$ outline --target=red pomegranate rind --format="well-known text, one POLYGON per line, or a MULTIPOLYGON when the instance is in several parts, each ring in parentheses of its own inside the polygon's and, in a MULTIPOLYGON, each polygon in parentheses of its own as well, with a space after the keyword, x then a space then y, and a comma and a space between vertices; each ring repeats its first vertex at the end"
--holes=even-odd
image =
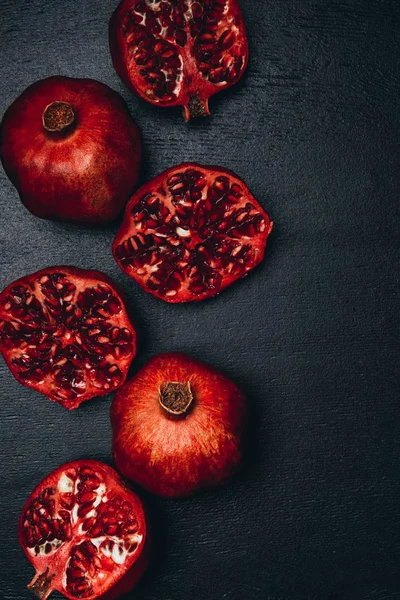
POLYGON ((155 494, 167 497, 180 497, 189 495, 201 490, 222 485, 234 475, 241 463, 242 451, 242 436, 246 421, 247 410, 245 396, 235 383, 212 367, 184 354, 174 352, 156 355, 116 393, 111 408, 111 421, 113 432, 113 454, 116 465, 124 476, 155 494), (168 382, 188 386, 193 397, 191 408, 181 419, 167 417, 160 407, 160 395, 164 386, 168 382))
POLYGON ((243 182, 231 172, 219 167, 205 167, 190 162, 171 168, 147 183, 135 193, 128 203, 123 222, 113 242, 113 254, 121 269, 138 283, 146 291, 163 300, 173 303, 199 301, 217 294, 258 265, 263 260, 267 239, 273 226, 268 216, 243 182))
POLYGON ((185 120, 209 114, 208 99, 213 95, 234 84, 241 78, 248 61, 248 45, 244 21, 237 0, 123 0, 111 18, 109 32, 111 54, 115 69, 127 86, 133 88, 142 98, 157 106, 182 106, 185 120))
POLYGON ((67 266, 47 268, 13 282, 0 295, 0 350, 13 375, 19 382, 44 394, 51 400, 61 404, 70 410, 75 409, 82 402, 96 396, 104 395, 117 389, 126 379, 130 365, 136 353, 136 333, 128 317, 124 303, 113 282, 105 275, 97 271, 90 271, 67 266))
POLYGON ((42 481, 31 494, 21 513, 18 530, 19 540, 26 555, 36 570, 36 575, 28 587, 40 598, 46 599, 55 589, 71 600, 79 598, 113 600, 131 589, 143 572, 147 564, 147 548, 148 544, 145 515, 140 499, 128 489, 114 470, 98 461, 80 460, 61 466, 42 481))

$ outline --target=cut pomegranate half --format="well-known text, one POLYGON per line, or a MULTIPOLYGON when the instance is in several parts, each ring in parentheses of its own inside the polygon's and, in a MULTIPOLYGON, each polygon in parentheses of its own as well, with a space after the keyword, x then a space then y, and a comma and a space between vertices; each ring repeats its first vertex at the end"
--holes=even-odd
POLYGON ((209 115, 208 99, 213 95, 234 84, 241 78, 248 61, 248 45, 244 21, 237 0, 123 0, 111 18, 109 32, 111 53, 115 69, 127 86, 133 88, 142 98, 158 106, 182 106, 185 120, 196 117, 209 115))
POLYGON ((215 295, 245 275, 262 261, 268 237, 272 228, 272 222, 244 183, 233 173, 219 167, 204 167, 190 162, 171 168, 147 183, 135 193, 128 203, 123 222, 114 240, 113 254, 120 267, 146 291, 166 301, 175 303, 201 300, 215 295))
POLYGON ((104 395, 118 388, 126 379, 130 365, 136 353, 136 333, 128 317, 123 301, 114 284, 108 277, 97 271, 82 270, 74 267, 64 266, 47 268, 22 278, 9 285, 0 295, 0 350, 14 377, 23 384, 44 394, 51 400, 61 404, 71 411, 82 402, 96 396, 104 395))
POLYGON ((104 464, 91 460, 79 460, 61 466, 45 478, 34 490, 23 508, 19 522, 18 534, 20 543, 26 555, 36 570, 36 575, 28 587, 38 598, 45 600, 55 589, 71 600, 84 598, 88 600, 98 599, 113 600, 130 590, 139 579, 147 564, 147 536, 145 516, 140 499, 128 489, 114 470, 104 464))

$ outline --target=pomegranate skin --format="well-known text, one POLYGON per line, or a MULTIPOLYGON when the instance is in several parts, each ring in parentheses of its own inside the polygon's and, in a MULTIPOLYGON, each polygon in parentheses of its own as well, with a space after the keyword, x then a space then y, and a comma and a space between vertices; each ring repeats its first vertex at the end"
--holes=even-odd
POLYGON ((0 156, 5 172, 17 189, 23 203, 36 217, 96 225, 112 221, 119 215, 138 181, 141 159, 141 135, 122 98, 108 86, 95 80, 56 76, 38 81, 27 88, 9 107, 2 119, 0 141, 0 156), (62 105, 63 112, 53 110, 62 105))
POLYGON ((244 394, 235 384, 212 367, 183 354, 174 352, 156 355, 130 380, 117 392, 111 407, 111 421, 113 433, 113 454, 116 465, 124 476, 157 495, 168 497, 180 497, 224 484, 236 471, 241 461, 241 440, 247 412, 244 394), (160 401, 162 387, 169 382, 175 385, 188 385, 193 397, 192 403, 186 414, 174 417, 166 415, 160 401))

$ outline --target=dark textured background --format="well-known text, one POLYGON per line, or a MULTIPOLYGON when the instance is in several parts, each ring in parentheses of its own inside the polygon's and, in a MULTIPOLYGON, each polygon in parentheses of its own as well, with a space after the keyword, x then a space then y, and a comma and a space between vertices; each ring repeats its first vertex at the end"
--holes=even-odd
MULTIPOLYGON (((165 501, 146 495, 156 538, 156 555, 153 567, 131 597, 140 600, 379 600, 400 599, 399 449, 399 169, 400 3, 396 0, 241 0, 250 38, 251 61, 243 83, 211 101, 212 117, 203 122, 185 126, 178 110, 158 110, 142 102, 125 89, 112 68, 107 45, 107 21, 116 3, 112 0, 0 0, 0 114, 33 80, 54 74, 101 79, 123 95, 143 132, 145 159, 143 181, 184 160, 221 164, 238 172, 277 223, 264 264, 252 274, 216 299, 197 305, 170 306, 147 295, 119 271, 110 253, 115 227, 93 231, 37 220, 24 209, 4 172, 0 171, 0 208, 1 288, 18 277, 51 264, 65 263, 102 269, 124 287, 140 326, 140 346, 135 371, 154 353, 174 349, 188 352, 219 367, 243 386, 249 397, 252 443, 244 472, 228 488, 184 501, 165 501)), ((93 400, 71 414, 17 383, 1 360, 1 467, 0 480, 1 596, 7 600, 30 598, 25 586, 33 571, 17 543, 17 521, 21 507, 35 484, 58 464, 84 456, 110 462, 109 398, 93 400)))

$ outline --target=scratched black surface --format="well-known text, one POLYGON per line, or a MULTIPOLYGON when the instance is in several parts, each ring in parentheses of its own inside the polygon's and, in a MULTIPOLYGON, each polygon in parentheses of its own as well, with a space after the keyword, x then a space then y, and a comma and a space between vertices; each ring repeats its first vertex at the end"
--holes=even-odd
MULTIPOLYGON (((184 159, 224 165, 241 175, 277 223, 264 265, 216 299, 198 305, 170 306, 147 295, 121 273, 112 258, 110 248, 115 226, 94 231, 37 220, 24 209, 4 172, 0 172, 1 230, 1 288, 18 277, 47 265, 65 263, 102 269, 123 287, 140 326, 140 348, 134 371, 156 352, 174 349, 188 352, 221 368, 247 391, 251 416, 251 442, 244 472, 227 488, 184 501, 166 501, 146 496, 156 540, 153 567, 130 597, 139 600, 383 600, 400 598, 399 564, 400 548, 398 459, 399 455, 399 195, 400 3, 396 0, 241 0, 250 38, 251 61, 243 84, 211 101, 213 116, 206 121, 185 126, 178 111, 155 110, 125 89, 112 68, 107 45, 107 21, 115 5, 113 0, 0 1, 0 114, 33 80, 54 74, 98 78, 122 94, 143 132, 145 156, 143 180, 184 159)), ((33 572, 17 543, 17 520, 21 507, 35 484, 58 464, 87 456, 110 462, 109 398, 93 400, 71 414, 17 383, 1 361, 1 451, 0 480, 1 596, 7 600, 30 598, 25 586, 33 572)))

